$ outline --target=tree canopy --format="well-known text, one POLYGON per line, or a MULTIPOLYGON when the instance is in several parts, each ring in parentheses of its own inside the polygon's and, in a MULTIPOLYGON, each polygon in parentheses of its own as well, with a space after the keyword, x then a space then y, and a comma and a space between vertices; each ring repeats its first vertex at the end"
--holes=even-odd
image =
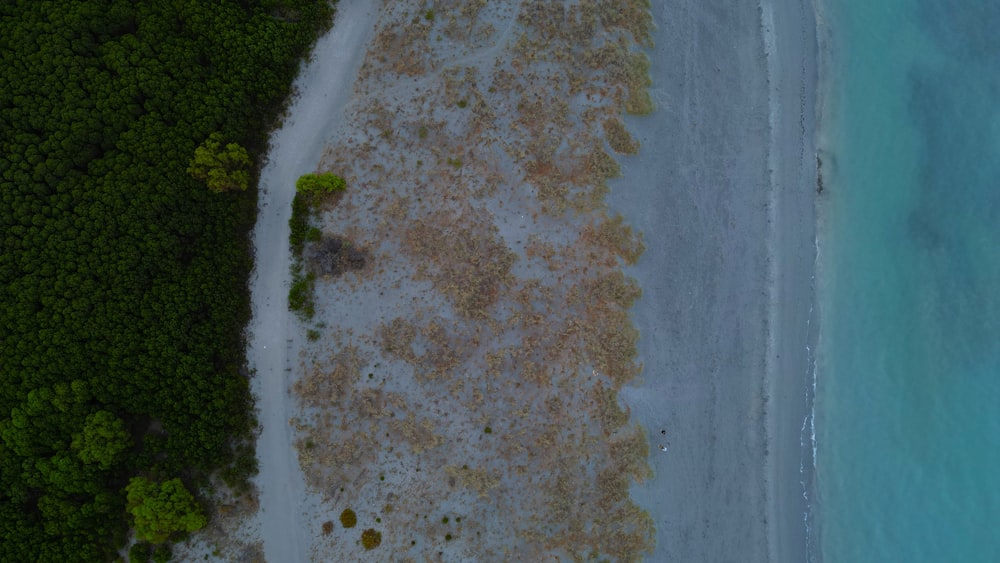
POLYGON ((236 143, 224 143, 222 135, 215 131, 195 151, 194 156, 187 170, 191 176, 205 183, 210 191, 218 193, 228 191, 243 191, 248 187, 250 179, 250 158, 245 148, 236 143))
POLYGON ((100 410, 87 416, 82 431, 74 435, 71 445, 72 449, 76 450, 78 458, 85 463, 97 463, 102 470, 108 470, 120 456, 130 445, 130 437, 122 420, 106 410, 100 410))
POLYGON ((132 0, 0 1, 0 258, 0 507, 0 561, 111 561, 124 544, 129 523, 125 487, 136 474, 159 480, 180 476, 196 490, 204 490, 213 471, 237 481, 253 470, 251 399, 244 364, 242 332, 249 314, 247 280, 252 263, 248 233, 257 212, 254 189, 218 198, 187 172, 199 146, 216 134, 227 161, 244 167, 251 187, 253 167, 295 75, 301 57, 331 16, 329 3, 319 0, 136 1, 132 0), (246 148, 246 159, 230 148, 231 143, 246 148))
POLYGON ((180 479, 175 478, 158 484, 143 477, 136 477, 131 479, 126 488, 127 496, 127 509, 133 518, 137 536, 141 540, 163 543, 175 532, 192 532, 200 529, 206 525, 207 520, 191 494, 184 486, 180 479))

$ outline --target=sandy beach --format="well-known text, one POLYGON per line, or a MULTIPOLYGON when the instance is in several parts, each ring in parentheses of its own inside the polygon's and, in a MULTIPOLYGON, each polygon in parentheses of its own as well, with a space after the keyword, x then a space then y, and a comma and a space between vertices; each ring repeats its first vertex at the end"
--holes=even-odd
POLYGON ((432 10, 404 0, 376 6, 341 0, 334 29, 319 41, 263 171, 249 351, 262 431, 258 442, 260 511, 231 526, 236 550, 271 561, 359 561, 391 555, 397 560, 536 560, 548 556, 660 561, 794 561, 807 559, 801 445, 811 378, 814 160, 811 135, 815 48, 810 7, 791 1, 726 3, 689 0, 653 2, 651 23, 638 0, 622 11, 601 1, 555 12, 538 3, 437 2, 432 10), (286 307, 291 261, 287 225, 296 177, 315 170, 334 172, 348 179, 348 192, 323 204, 312 217, 323 238, 306 246, 305 267, 330 272, 321 263, 342 248, 355 248, 365 257, 359 270, 320 276, 314 289, 315 317, 298 320, 286 307), (646 107, 646 64, 639 53, 648 54, 652 114, 620 116, 646 107), (363 528, 379 532, 381 545, 371 554, 360 545, 363 528), (357 528, 340 523, 345 508, 357 514, 357 528))
POLYGON ((653 456, 654 478, 633 490, 641 505, 655 515, 658 545, 650 561, 801 561, 807 559, 800 465, 803 461, 801 440, 812 376, 813 307, 815 159, 812 147, 815 45, 811 7, 802 2, 667 2, 654 3, 656 48, 651 52, 654 97, 659 110, 648 118, 629 120, 646 150, 623 164, 623 179, 612 185, 611 205, 644 233, 649 249, 631 273, 645 290, 634 316, 641 334, 639 359, 645 366, 641 384, 624 390, 633 415, 651 432, 650 440, 661 440, 657 429, 666 429, 670 452, 653 456))

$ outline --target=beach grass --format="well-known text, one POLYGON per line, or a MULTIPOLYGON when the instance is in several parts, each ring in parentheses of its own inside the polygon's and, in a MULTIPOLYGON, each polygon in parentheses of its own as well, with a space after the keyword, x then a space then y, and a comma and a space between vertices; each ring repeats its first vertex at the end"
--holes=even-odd
MULTIPOLYGON (((648 85, 648 65, 636 49, 648 41, 649 13, 644 3, 584 0, 572 6, 533 1, 501 3, 443 1, 428 5, 405 1, 389 3, 358 76, 356 111, 318 168, 346 178, 352 187, 317 220, 323 232, 347 232, 371 253, 358 276, 317 279, 316 313, 328 326, 320 340, 308 344, 300 360, 301 380, 294 386, 304 411, 296 420, 299 458, 309 485, 327 501, 362 506, 392 505, 394 510, 379 515, 383 544, 415 558, 420 545, 435 545, 457 558, 471 548, 487 558, 537 560, 545 554, 633 561, 652 547, 652 520, 628 497, 628 485, 649 477, 645 433, 619 404, 618 391, 642 369, 636 362, 638 334, 628 313, 642 291, 621 269, 638 261, 644 249, 641 236, 607 208, 608 182, 622 172, 609 150, 628 155, 640 149, 619 116, 636 108, 648 85), (438 522, 424 518, 444 507, 469 515, 447 539, 438 522), (580 505, 601 507, 600 512, 576 510, 580 505)), ((333 533, 321 544, 330 549, 351 549, 351 538, 333 533)), ((363 559, 362 552, 348 552, 341 557, 363 559)))

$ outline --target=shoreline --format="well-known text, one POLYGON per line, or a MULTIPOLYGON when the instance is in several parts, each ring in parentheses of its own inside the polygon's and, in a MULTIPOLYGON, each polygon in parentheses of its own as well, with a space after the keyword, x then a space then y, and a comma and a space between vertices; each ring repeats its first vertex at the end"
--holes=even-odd
POLYGON ((774 57, 768 56, 772 106, 772 175, 775 200, 772 239, 773 250, 771 299, 772 331, 769 342, 768 473, 770 481, 769 528, 772 561, 820 561, 812 512, 815 500, 814 471, 814 402, 819 311, 816 302, 816 195, 819 189, 816 142, 817 121, 818 53, 816 15, 810 1, 773 0, 773 8, 764 0, 762 6, 764 36, 774 41, 774 57))
POLYGON ((650 560, 811 560, 802 487, 811 492, 810 462, 803 459, 803 431, 807 431, 816 322, 813 283, 815 263, 814 200, 815 168, 813 141, 815 86, 815 36, 810 5, 786 3, 773 13, 773 26, 765 24, 770 5, 747 1, 734 9, 703 2, 660 3, 653 5, 655 30, 651 72, 657 109, 652 116, 626 120, 644 145, 639 155, 622 163, 624 180, 615 182, 609 202, 643 233, 649 250, 630 274, 638 279, 645 294, 632 314, 641 333, 639 359, 645 366, 641 382, 622 391, 624 400, 655 446, 666 428, 671 444, 666 456, 651 448, 655 478, 633 489, 633 497, 654 516, 658 543, 650 560))

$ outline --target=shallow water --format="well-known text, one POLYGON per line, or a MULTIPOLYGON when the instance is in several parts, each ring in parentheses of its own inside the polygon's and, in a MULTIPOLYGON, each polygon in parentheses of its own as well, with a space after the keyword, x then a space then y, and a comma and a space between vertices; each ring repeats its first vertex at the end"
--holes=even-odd
POLYGON ((821 196, 820 285, 821 318, 817 402, 817 473, 821 548, 824 561, 1000 561, 1000 408, 1000 164, 1000 4, 978 0, 959 3, 938 0, 828 1, 826 22, 832 34, 829 72, 825 80, 824 153, 825 193, 821 196))

